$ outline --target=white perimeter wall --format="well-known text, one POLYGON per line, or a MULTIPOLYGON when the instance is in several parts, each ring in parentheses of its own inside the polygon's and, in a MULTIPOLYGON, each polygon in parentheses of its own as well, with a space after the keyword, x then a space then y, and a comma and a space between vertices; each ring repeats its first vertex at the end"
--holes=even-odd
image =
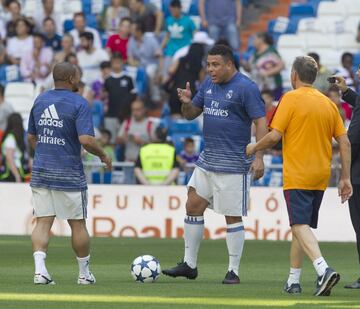
MULTIPOLYGON (((113 237, 141 237, 178 238, 183 236, 183 221, 185 212, 186 188, 181 186, 172 186, 166 187, 150 186, 89 185, 88 217, 87 222, 89 231, 92 236, 113 237)), ((289 231, 287 211, 281 188, 252 188, 249 216, 244 219, 247 239, 290 240, 292 235, 289 231)), ((32 215, 31 196, 31 190, 28 184, 8 184, 2 183, 0 187, 0 234, 13 235, 27 235, 31 233, 35 221, 32 215)), ((320 212, 319 226, 316 233, 320 241, 355 241, 355 235, 351 223, 347 204, 341 204, 335 188, 330 188, 325 193, 320 212)), ((213 239, 224 238, 226 233, 224 217, 209 210, 205 212, 205 237, 213 239)), ((56 235, 69 235, 70 231, 65 221, 56 221, 52 231, 56 235)))

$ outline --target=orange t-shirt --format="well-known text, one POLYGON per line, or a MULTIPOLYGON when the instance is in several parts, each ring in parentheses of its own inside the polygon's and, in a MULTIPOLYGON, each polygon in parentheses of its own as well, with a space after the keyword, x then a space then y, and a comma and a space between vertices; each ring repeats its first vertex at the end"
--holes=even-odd
POLYGON ((314 88, 310 87, 302 87, 287 93, 282 97, 269 128, 275 129, 283 134, 284 190, 291 189, 320 190, 325 190, 329 181, 331 170, 332 146, 332 138, 347 134, 337 107, 333 102, 314 88))

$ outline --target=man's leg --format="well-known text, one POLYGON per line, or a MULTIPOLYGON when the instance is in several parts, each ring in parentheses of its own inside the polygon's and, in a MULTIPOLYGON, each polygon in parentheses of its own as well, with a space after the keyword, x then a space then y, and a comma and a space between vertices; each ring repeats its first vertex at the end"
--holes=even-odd
POLYGON ((292 294, 297 293, 301 293, 300 281, 301 269, 304 256, 304 252, 297 238, 293 235, 290 252, 290 270, 288 279, 284 288, 285 291, 292 294))
POLYGON ((49 242, 50 236, 50 232, 55 216, 50 216, 48 217, 38 217, 36 220, 36 225, 32 233, 32 240, 33 254, 35 265, 35 276, 34 283, 40 283, 44 284, 52 282, 51 278, 47 270, 45 263, 49 242), (36 278, 37 275, 40 278, 36 278))
POLYGON ((292 232, 298 240, 300 245, 302 249, 312 262, 318 276, 316 289, 315 294, 317 296, 326 296, 330 295, 331 288, 336 285, 340 278, 339 274, 330 268, 321 253, 317 240, 314 235, 309 226, 304 224, 296 224, 292 226, 292 232))
POLYGON ((239 267, 244 245, 245 236, 244 225, 243 227, 242 217, 226 216, 227 230, 226 239, 227 249, 228 247, 229 261, 228 272, 223 282, 228 284, 235 283, 239 283, 239 267), (236 276, 232 275, 233 272, 236 276))
POLYGON ((95 283, 95 280, 90 272, 89 268, 90 258, 90 238, 87 230, 86 225, 85 219, 81 219, 77 220, 67 220, 71 228, 72 234, 72 247, 76 255, 79 267, 79 280, 82 279, 91 283, 95 283))
POLYGON ((220 39, 221 29, 219 26, 215 25, 211 24, 213 25, 209 25, 208 30, 209 36, 216 42, 220 39))
POLYGON ((186 205, 186 214, 184 222, 184 239, 185 245, 184 262, 171 269, 164 270, 163 273, 173 277, 183 276, 191 279, 195 279, 197 275, 197 257, 204 230, 204 219, 203 215, 208 205, 208 201, 198 195, 193 187, 190 187, 188 191, 188 199, 186 205))
POLYGON ((237 50, 239 49, 239 33, 236 24, 232 23, 229 23, 226 27, 225 29, 226 37, 232 49, 237 50))
MULTIPOLYGON (((359 264, 360 262, 360 185, 354 185, 353 188, 353 194, 349 201, 349 207, 350 215, 353 227, 356 234, 357 245, 357 249, 359 260, 359 264)), ((360 278, 358 278, 358 280, 353 283, 346 285, 345 288, 351 288, 360 289, 360 278)))

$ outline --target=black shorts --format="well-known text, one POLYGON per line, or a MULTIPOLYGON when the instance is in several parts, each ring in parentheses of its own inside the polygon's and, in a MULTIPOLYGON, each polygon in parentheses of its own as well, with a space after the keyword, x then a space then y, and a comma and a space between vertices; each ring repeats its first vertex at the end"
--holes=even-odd
POLYGON ((308 225, 313 228, 317 228, 318 219, 318 215, 324 192, 325 191, 319 190, 309 190, 292 189, 288 190, 284 190, 284 194, 287 206, 288 214, 289 216, 290 226, 297 224, 304 224, 308 225))

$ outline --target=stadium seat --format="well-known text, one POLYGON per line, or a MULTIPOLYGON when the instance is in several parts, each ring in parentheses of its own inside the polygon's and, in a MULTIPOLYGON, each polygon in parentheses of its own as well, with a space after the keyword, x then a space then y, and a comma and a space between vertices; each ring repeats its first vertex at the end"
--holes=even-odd
POLYGON ((41 5, 35 0, 27 0, 23 9, 25 17, 26 16, 34 16, 35 12, 37 8, 37 5, 41 5))
POLYGON ((32 83, 20 82, 12 82, 8 83, 5 89, 5 101, 11 104, 14 109, 14 111, 20 113, 22 116, 24 124, 24 128, 27 129, 28 120, 29 114, 33 105, 34 101, 34 86, 32 83))
POLYGON ((337 49, 341 49, 354 53, 358 52, 360 49, 360 44, 356 42, 356 36, 351 33, 344 33, 336 35, 335 46, 337 49))
POLYGON ((314 9, 313 5, 305 3, 292 3, 289 8, 289 17, 297 16, 308 17, 316 16, 316 12, 314 9))
POLYGON ((277 46, 282 49, 287 48, 296 48, 300 50, 305 48, 305 36, 301 34, 295 34, 297 35, 291 34, 285 34, 280 36, 277 46))
POLYGON ((334 47, 335 41, 335 35, 331 34, 317 33, 310 33, 306 34, 305 39, 307 50, 315 50, 318 48, 328 48, 330 49, 334 47))
POLYGON ((323 49, 319 48, 315 50, 319 55, 321 64, 328 68, 329 70, 334 71, 340 66, 341 52, 341 51, 333 49, 329 49, 325 48, 323 49))
POLYGON ((357 16, 359 20, 360 18, 360 5, 359 1, 355 0, 338 0, 341 4, 345 6, 346 11, 346 15, 349 17, 350 16, 357 16))
POLYGON ((169 127, 169 133, 170 135, 176 133, 186 133, 197 134, 201 134, 201 130, 199 124, 197 120, 189 121, 180 119, 178 120, 174 120, 170 122, 169 127))
POLYGON ((318 8, 318 16, 322 17, 323 16, 335 16, 333 17, 341 16, 345 16, 346 14, 346 10, 344 5, 339 2, 333 1, 335 2, 322 1, 324 2, 320 2, 318 8))
POLYGON ((64 32, 68 32, 72 30, 73 28, 74 30, 74 23, 72 19, 66 19, 63 24, 63 26, 64 32))
POLYGON ((345 32, 352 33, 355 35, 357 32, 358 27, 360 20, 360 13, 359 16, 350 16, 345 19, 344 24, 344 28, 345 32))

